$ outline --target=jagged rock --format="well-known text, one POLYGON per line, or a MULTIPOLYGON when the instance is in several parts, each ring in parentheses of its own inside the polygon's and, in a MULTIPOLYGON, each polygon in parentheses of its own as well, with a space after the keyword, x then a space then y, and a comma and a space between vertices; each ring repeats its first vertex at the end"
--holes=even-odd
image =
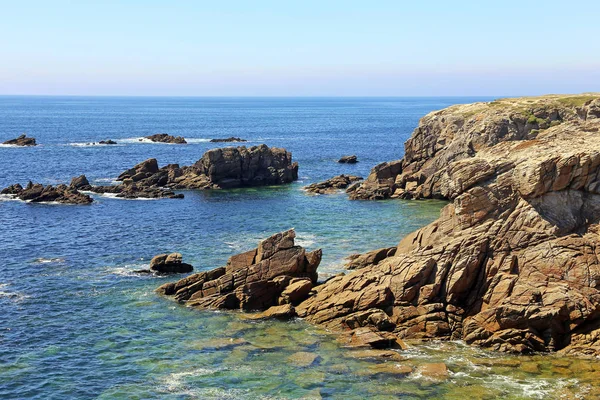
POLYGON ((218 142, 247 142, 247 140, 237 137, 230 137, 228 138, 214 138, 209 141, 214 143, 218 142))
POLYGON ((6 194, 11 195, 25 201, 36 203, 39 202, 57 202, 67 204, 90 204, 93 200, 88 196, 79 192, 76 188, 67 186, 63 184, 55 186, 49 185, 45 186, 39 183, 34 184, 30 181, 26 187, 24 188, 19 184, 12 185, 2 190, 1 194, 6 194))
POLYGON ((313 283, 310 279, 296 278, 292 278, 287 287, 282 291, 281 295, 278 300, 279 304, 287 304, 296 305, 307 298, 313 287, 313 283))
POLYGON ((342 156, 338 161, 338 163, 344 163, 353 164, 358 162, 357 157, 356 155, 349 155, 347 156, 342 156))
POLYGON ((23 146, 35 146, 37 145, 36 140, 35 138, 27 137, 26 134, 23 134, 18 137, 17 138, 6 141, 2 143, 6 145, 23 146))
POLYGON ((290 284, 295 285, 284 295, 290 302, 304 296, 303 291, 304 284, 300 285, 294 278, 306 278, 313 284, 317 281, 317 270, 322 254, 321 249, 307 253, 304 248, 294 245, 295 231, 291 230, 274 235, 260 242, 258 248, 232 257, 228 261, 227 266, 187 277, 177 282, 163 285, 157 289, 158 293, 170 296, 175 296, 175 300, 197 308, 216 308, 239 309, 246 311, 267 309, 278 304, 282 294, 290 284), (296 297, 300 292, 302 296, 296 297))
POLYGON ((117 180, 122 181, 129 178, 135 183, 137 188, 160 187, 165 187, 173 189, 221 189, 239 187, 286 184, 298 179, 298 163, 292 163, 292 154, 283 149, 277 148, 270 148, 265 145, 249 147, 209 149, 194 165, 181 167, 177 164, 172 164, 159 168, 156 159, 149 159, 120 174, 117 180))
POLYGON ((150 270, 155 273, 159 274, 163 274, 186 273, 193 271, 193 266, 182 262, 182 255, 179 253, 173 253, 169 254, 160 254, 153 257, 150 263, 150 270))
POLYGON ((383 260, 387 258, 395 255, 396 251, 396 247, 391 247, 389 248, 384 248, 373 250, 363 254, 354 254, 348 257, 349 262, 345 264, 347 269, 360 269, 372 265, 376 265, 383 260))
POLYGON ((365 181, 357 185, 353 185, 347 189, 350 199, 383 199, 391 197, 395 188, 394 183, 397 176, 402 170, 402 160, 382 163, 374 167, 365 181))
POLYGON ((178 144, 185 144, 187 143, 185 139, 183 137, 179 136, 176 137, 165 133, 160 133, 145 137, 145 138, 155 142, 165 143, 178 144))
POLYGON ((322 182, 316 183, 309 185, 304 188, 308 193, 317 194, 330 194, 346 188, 352 183, 362 180, 362 177, 350 175, 346 175, 342 174, 322 182))
POLYGON ((78 177, 73 177, 69 186, 71 188, 73 188, 79 190, 90 190, 93 188, 92 187, 87 179, 85 175, 81 175, 78 177))
MULTIPOLYGON (((384 313, 393 325, 392 333, 401 338, 421 339, 434 338, 461 339, 471 344, 507 352, 558 351, 568 354, 600 355, 600 265, 598 249, 600 245, 600 121, 591 110, 600 105, 600 95, 582 102, 580 106, 566 107, 555 105, 572 104, 574 98, 550 96, 548 101, 543 98, 504 100, 496 105, 488 103, 450 107, 425 118, 411 140, 411 161, 419 154, 425 180, 415 191, 415 197, 443 196, 453 201, 441 211, 439 219, 404 238, 398 246, 395 255, 342 277, 336 277, 321 285, 315 295, 295 307, 297 314, 308 321, 342 332, 359 325, 383 333, 390 329, 390 323, 383 330, 373 321, 356 313, 375 309, 384 313), (458 139, 456 121, 465 121, 481 128, 471 143, 476 152, 466 158, 454 141, 458 139), (536 118, 547 118, 561 123, 534 123, 547 129, 532 133, 520 116, 498 118, 518 111, 507 111, 525 103, 534 105, 536 118), (446 132, 445 139, 424 139, 425 132, 446 132), (440 166, 432 160, 443 154, 448 165, 440 166), (473 119, 464 115, 473 110, 478 111, 473 119), (437 170, 429 175, 431 163, 437 170), (459 152, 452 158, 452 149, 459 152)), ((411 176, 421 174, 411 166, 411 176)))

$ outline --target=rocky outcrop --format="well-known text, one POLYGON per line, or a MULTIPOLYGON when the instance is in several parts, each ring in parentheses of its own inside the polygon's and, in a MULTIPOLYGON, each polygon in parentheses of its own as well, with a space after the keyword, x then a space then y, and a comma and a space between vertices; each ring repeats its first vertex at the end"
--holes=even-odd
POLYGON ((357 157, 356 155, 348 155, 346 156, 342 156, 338 161, 338 163, 342 163, 353 164, 358 162, 357 157))
POLYGON ((224 142, 247 142, 247 140, 237 137, 230 137, 228 138, 214 138, 209 141, 213 143, 224 142))
POLYGON ((44 202, 56 202, 66 204, 88 204, 93 201, 91 197, 80 192, 75 188, 63 184, 55 186, 49 185, 45 186, 38 183, 35 184, 30 181, 24 189, 20 184, 11 185, 0 192, 1 194, 10 195, 24 201, 35 203, 44 202))
POLYGON ((27 137, 26 134, 23 134, 18 137, 17 138, 6 141, 2 143, 6 145, 21 146, 35 146, 37 145, 36 140, 35 138, 27 137))
MULTIPOLYGON (((436 338, 461 339, 471 344, 507 352, 559 351, 569 354, 600 355, 600 198, 600 97, 549 96, 452 107, 431 114, 424 118, 408 143, 406 159, 395 180, 399 186, 413 181, 418 185, 410 190, 414 197, 442 197, 452 200, 441 212, 439 219, 403 239, 393 255, 345 276, 338 276, 315 289, 316 293, 296 307, 297 315, 338 332, 352 332, 359 328, 402 338, 436 338), (524 112, 533 112, 526 118, 515 115, 525 103, 524 112)), ((391 179, 393 174, 385 172, 382 179, 391 179)))
POLYGON ((176 144, 186 144, 187 142, 183 137, 179 136, 174 136, 164 133, 159 133, 149 136, 145 137, 145 138, 150 140, 153 142, 165 143, 176 144))
POLYGON ((188 273, 193 271, 193 266, 182 262, 182 255, 179 253, 172 253, 168 254, 160 254, 153 257, 150 263, 150 271, 156 274, 162 275, 171 274, 188 273))
POLYGON ((473 157, 479 152, 502 142, 533 140, 546 129, 570 122, 596 118, 600 103, 599 96, 594 94, 583 95, 558 95, 512 99, 502 99, 490 102, 454 106, 431 113, 422 118, 411 137, 405 144, 405 154, 403 159, 378 165, 361 185, 353 188, 349 193, 351 199, 380 199, 393 197, 408 198, 450 198, 448 193, 444 192, 440 186, 440 178, 453 162, 473 157))
POLYGON ((117 143, 118 142, 108 139, 110 140, 105 140, 99 141, 99 144, 102 145, 116 145, 117 143))
POLYGON ((389 248, 383 248, 375 250, 362 254, 354 254, 347 257, 348 261, 345 265, 347 269, 360 269, 369 266, 377 265, 380 262, 385 259, 393 256, 396 252, 396 247, 391 247, 389 248))
POLYGON ((125 182, 128 178, 138 187, 165 187, 173 189, 221 189, 252 186, 275 185, 289 183, 298 179, 298 164, 292 162, 292 155, 284 149, 276 148, 270 148, 264 145, 250 147, 222 148, 208 150, 194 165, 181 167, 177 164, 172 164, 159 168, 156 159, 147 160, 122 173, 116 180, 125 182))
POLYGON ((358 181, 362 180, 362 177, 350 175, 346 175, 342 174, 322 182, 316 183, 309 185, 304 188, 307 193, 316 194, 330 194, 335 193, 341 190, 347 188, 351 184, 358 181))
POLYGON ((317 279, 317 268, 321 260, 322 253, 320 249, 309 253, 303 248, 294 244, 295 233, 293 229, 261 241, 256 249, 230 257, 226 266, 191 275, 181 280, 163 285, 157 289, 158 293, 173 297, 178 301, 192 307, 199 308, 255 310, 266 310, 273 306, 291 305, 272 310, 265 315, 280 317, 284 315, 290 316, 294 314, 293 307, 308 296, 317 279))

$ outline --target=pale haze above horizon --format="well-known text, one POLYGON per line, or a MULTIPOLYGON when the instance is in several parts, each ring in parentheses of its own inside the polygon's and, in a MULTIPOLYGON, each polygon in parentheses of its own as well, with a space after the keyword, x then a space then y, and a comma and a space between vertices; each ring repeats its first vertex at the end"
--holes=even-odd
POLYGON ((424 96, 531 95, 600 91, 600 46, 598 40, 600 1, 505 1, 501 2, 457 1, 402 2, 398 1, 171 1, 0 1, 0 95, 260 96, 424 96))

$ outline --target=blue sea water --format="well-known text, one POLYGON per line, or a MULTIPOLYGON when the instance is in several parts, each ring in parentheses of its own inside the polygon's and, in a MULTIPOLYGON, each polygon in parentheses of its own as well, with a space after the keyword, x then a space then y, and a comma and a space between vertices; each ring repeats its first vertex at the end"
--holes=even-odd
POLYGON ((307 196, 301 187, 342 173, 366 176, 373 165, 402 157, 404 143, 424 114, 453 104, 487 100, 491 98, 125 98, 77 97, 4 97, 0 97, 0 143, 24 132, 36 138, 40 146, 25 148, 0 146, 0 187, 30 181, 56 185, 84 173, 92 183, 110 183, 120 172, 147 158, 156 157, 160 165, 175 163, 190 165, 208 149, 224 145, 207 141, 211 138, 238 136, 248 140, 247 145, 264 144, 288 149, 299 164, 299 181, 286 186, 218 191, 186 191, 184 200, 124 200, 96 195, 91 206, 29 204, 4 198, 0 202, 0 399, 175 398, 450 398, 467 390, 487 396, 540 398, 558 390, 581 390, 582 384, 573 377, 557 376, 541 367, 540 374, 519 374, 514 370, 500 370, 506 357, 468 348, 459 343, 435 343, 416 346, 404 354, 409 365, 444 360, 451 370, 451 380, 436 383, 416 376, 402 377, 377 370, 377 361, 353 358, 330 334, 298 320, 289 322, 249 322, 236 313, 190 310, 154 294, 153 289, 170 279, 136 275, 133 271, 146 267, 154 254, 177 251, 199 271, 223 265, 229 256, 255 247, 259 240, 284 229, 297 228, 298 243, 310 249, 323 248, 324 256, 320 271, 321 279, 342 271, 346 255, 395 244, 405 235, 435 219, 444 203, 436 201, 349 201, 345 195, 307 196), (183 136, 190 142, 186 145, 156 144, 138 140, 142 137, 161 132, 183 136), (318 364, 308 367, 295 365, 287 359, 298 351, 318 353, 318 364), (354 165, 337 164, 338 157, 356 153, 360 162, 354 165), (499 367, 477 364, 476 359, 499 360, 499 367), (88 145, 108 138, 119 142, 113 146, 88 145))

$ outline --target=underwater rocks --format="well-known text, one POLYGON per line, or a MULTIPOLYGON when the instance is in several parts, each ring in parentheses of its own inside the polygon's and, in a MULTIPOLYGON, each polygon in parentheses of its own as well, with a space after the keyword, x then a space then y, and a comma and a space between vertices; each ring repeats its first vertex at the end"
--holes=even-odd
POLYGON ((187 143, 185 139, 183 137, 179 136, 176 137, 165 133, 160 133, 149 136, 145 137, 145 138, 150 140, 153 142, 165 143, 176 144, 185 144, 187 143))
POLYGON ((92 198, 87 195, 80 192, 75 188, 62 184, 55 186, 49 185, 45 186, 39 183, 35 184, 30 181, 24 189, 20 184, 11 185, 0 192, 1 194, 10 195, 21 200, 35 203, 42 202, 55 202, 67 204, 88 204, 92 202, 92 198))
POLYGON ((289 316, 294 315, 293 305, 306 298, 317 280, 317 268, 323 255, 320 249, 309 253, 303 248, 294 244, 295 233, 293 229, 272 236, 260 242, 256 249, 230 257, 226 266, 191 275, 176 282, 168 283, 159 287, 156 292, 168 296, 173 296, 176 300, 189 306, 201 309, 240 309, 245 311, 266 310, 273 306, 290 305, 271 310, 272 316, 280 317, 282 313, 289 316))
POLYGON ((209 141, 213 143, 224 142, 247 142, 247 140, 237 137, 230 137, 228 138, 214 138, 209 141))
POLYGON ((160 254, 153 257, 150 263, 150 271, 160 275, 171 274, 188 273, 193 271, 193 266, 182 262, 182 255, 179 253, 171 253, 169 254, 160 254))
MULTIPOLYGON (((345 276, 335 277, 317 288, 316 293, 295 308, 300 317, 338 332, 365 327, 378 332, 390 332, 404 339, 446 338, 463 340, 470 344, 506 352, 560 351, 567 354, 600 355, 600 206, 600 120, 592 110, 600 103, 600 98, 577 100, 581 106, 566 107, 554 105, 574 102, 573 97, 566 97, 560 102, 552 95, 549 100, 533 98, 534 116, 562 122, 553 124, 537 121, 534 125, 546 128, 534 133, 525 126, 533 124, 518 117, 495 119, 499 115, 510 115, 513 104, 508 100, 496 105, 482 103, 472 106, 456 106, 428 115, 411 139, 410 155, 420 154, 426 178, 413 192, 418 197, 439 196, 453 200, 441 212, 437 220, 403 239, 394 254, 345 276), (471 144, 477 152, 465 158, 449 139, 461 129, 456 124, 478 124, 480 120, 488 121, 471 144), (446 166, 436 165, 436 171, 430 174, 429 164, 440 154, 445 154, 446 166), (424 140, 423 132, 446 132, 446 139, 424 140), (473 110, 480 114, 471 123, 463 114, 473 110), (457 149, 460 153, 454 159, 446 146, 457 149)), ((514 104, 523 104, 524 99, 516 99, 514 104)), ((420 176, 418 171, 412 171, 410 176, 420 176)))
POLYGON ((23 134, 18 137, 17 138, 6 141, 2 143, 6 145, 23 146, 35 146, 37 145, 36 140, 35 138, 27 137, 26 134, 23 134))
POLYGON ((298 164, 292 162, 292 155, 284 149, 276 148, 270 148, 265 145, 260 145, 247 148, 241 147, 220 148, 209 150, 193 165, 181 167, 177 164, 172 164, 159 168, 156 159, 147 160, 122 173, 116 180, 123 181, 130 179, 138 187, 165 187, 173 189, 221 189, 254 186, 275 185, 289 183, 298 179, 298 164))
POLYGON ((309 185, 304 188, 307 193, 316 194, 330 194, 335 193, 340 190, 347 188, 351 184, 358 181, 362 180, 362 177, 342 174, 338 176, 334 177, 322 182, 316 183, 309 185))
POLYGON ((358 162, 357 157, 356 155, 349 155, 347 156, 342 156, 338 161, 338 163, 342 163, 353 164, 358 162))

